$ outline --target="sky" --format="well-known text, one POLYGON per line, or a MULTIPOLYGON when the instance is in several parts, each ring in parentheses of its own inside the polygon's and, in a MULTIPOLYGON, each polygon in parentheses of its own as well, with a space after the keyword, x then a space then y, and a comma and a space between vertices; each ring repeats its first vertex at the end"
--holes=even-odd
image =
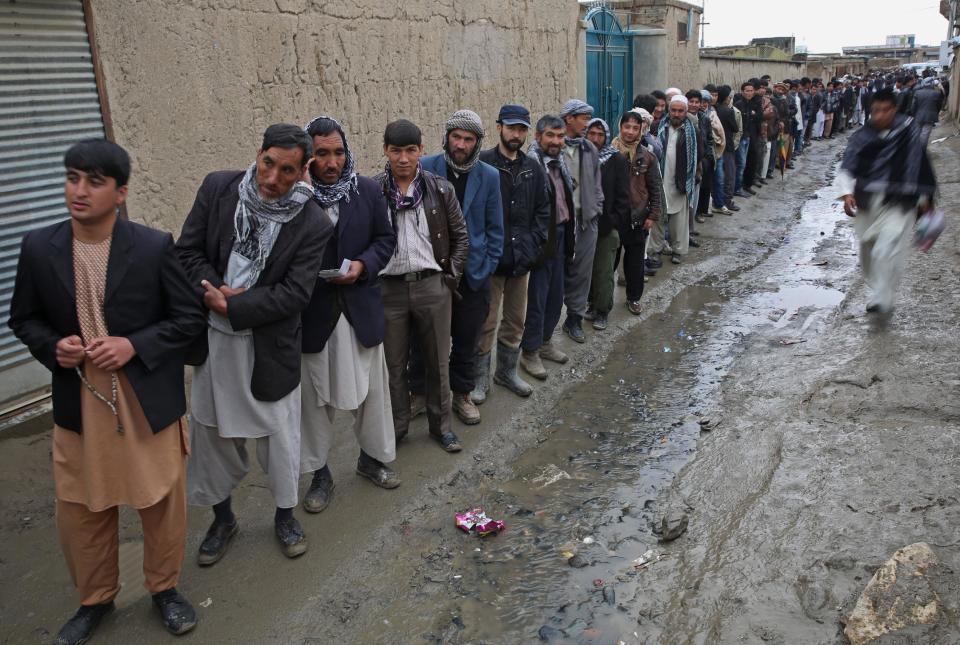
POLYGON ((706 2, 704 19, 707 23, 704 33, 706 47, 745 44, 755 37, 794 36, 798 45, 806 45, 811 53, 827 53, 838 52, 845 46, 883 45, 888 35, 915 34, 917 45, 938 45, 946 38, 947 22, 939 13, 939 0, 686 0, 698 6, 706 2))

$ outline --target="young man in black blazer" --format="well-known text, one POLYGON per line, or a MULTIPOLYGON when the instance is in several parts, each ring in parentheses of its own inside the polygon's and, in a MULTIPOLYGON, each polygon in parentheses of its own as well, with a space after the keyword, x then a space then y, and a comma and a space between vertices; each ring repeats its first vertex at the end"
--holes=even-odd
POLYGON ((292 510, 297 505, 300 452, 301 313, 310 301, 325 247, 335 227, 312 199, 313 191, 303 179, 312 153, 312 143, 301 127, 277 123, 266 130, 258 156, 246 171, 218 171, 206 176, 176 244, 180 258, 209 311, 208 328, 190 362, 195 365, 191 398, 191 441, 193 450, 188 466, 188 495, 191 505, 212 505, 215 517, 199 550, 198 564, 211 565, 221 558, 239 527, 231 508, 231 494, 249 469, 246 439, 256 439, 257 459, 267 475, 276 506, 274 529, 286 557, 302 556, 308 546, 304 533, 292 510))
POLYGON ((54 417, 53 454, 57 526, 70 574, 81 595, 81 607, 59 632, 55 643, 85 643, 103 617, 112 610, 118 591, 118 507, 124 505, 138 509, 143 524, 145 582, 169 632, 182 635, 196 624, 195 611, 175 587, 182 567, 186 529, 185 468, 186 451, 183 370, 187 346, 204 330, 203 315, 175 253, 171 235, 118 218, 117 211, 126 199, 130 165, 127 152, 107 140, 87 140, 72 146, 65 155, 65 196, 71 219, 27 233, 22 244, 11 308, 10 327, 36 358, 51 370, 54 417))
POLYGON ((331 117, 319 116, 305 126, 315 148, 310 177, 314 193, 313 198, 335 225, 335 233, 324 253, 322 269, 338 269, 349 260, 349 270, 343 275, 317 281, 310 304, 303 314, 303 337, 301 439, 301 470, 314 476, 302 503, 306 511, 318 513, 327 507, 335 485, 327 461, 334 434, 333 420, 336 410, 351 412, 354 420, 353 429, 361 450, 355 472, 383 488, 392 489, 400 485, 399 477, 387 464, 396 460, 396 444, 389 392, 389 380, 383 345, 385 326, 379 274, 394 253, 396 239, 382 189, 372 180, 356 173, 354 158, 341 125, 331 117))

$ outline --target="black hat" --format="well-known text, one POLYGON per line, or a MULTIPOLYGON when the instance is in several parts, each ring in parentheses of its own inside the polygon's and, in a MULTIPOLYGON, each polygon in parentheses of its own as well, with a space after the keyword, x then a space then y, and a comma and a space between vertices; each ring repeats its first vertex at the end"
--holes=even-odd
POLYGON ((502 106, 496 122, 505 125, 523 125, 527 127, 531 127, 529 111, 524 106, 507 104, 502 106))

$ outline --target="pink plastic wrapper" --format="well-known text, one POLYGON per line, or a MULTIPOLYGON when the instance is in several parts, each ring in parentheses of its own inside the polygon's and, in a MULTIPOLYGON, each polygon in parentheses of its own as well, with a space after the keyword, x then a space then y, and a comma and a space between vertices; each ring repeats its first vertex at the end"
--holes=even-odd
POLYGON ((938 209, 927 213, 920 217, 917 223, 915 241, 916 245, 921 251, 925 252, 929 250, 945 228, 946 224, 946 219, 942 211, 938 209))
POLYGON ((467 533, 473 533, 478 536, 495 535, 505 529, 505 523, 500 520, 494 520, 486 516, 482 508, 477 508, 472 510, 455 514, 455 523, 457 527, 467 533))

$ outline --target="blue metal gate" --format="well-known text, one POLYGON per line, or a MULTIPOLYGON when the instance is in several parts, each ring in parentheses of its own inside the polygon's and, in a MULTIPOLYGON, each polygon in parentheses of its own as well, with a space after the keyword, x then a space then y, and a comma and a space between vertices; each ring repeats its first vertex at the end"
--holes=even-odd
POLYGON ((617 135, 619 118, 632 104, 632 38, 624 32, 617 17, 606 8, 597 7, 590 10, 585 17, 589 25, 586 37, 587 100, 594 109, 594 115, 606 120, 611 127, 612 135, 617 135))

